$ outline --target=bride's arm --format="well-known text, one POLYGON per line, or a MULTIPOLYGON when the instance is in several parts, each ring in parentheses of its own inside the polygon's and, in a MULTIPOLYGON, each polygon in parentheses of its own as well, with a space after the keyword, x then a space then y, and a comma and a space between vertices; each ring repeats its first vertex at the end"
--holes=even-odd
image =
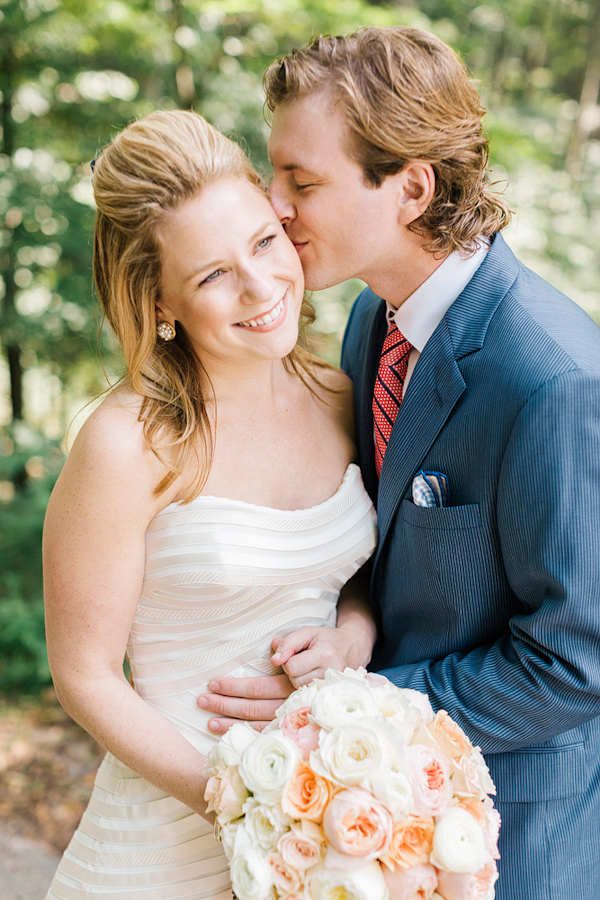
POLYGON ((51 497, 44 527, 44 583, 49 661, 58 698, 68 713, 114 755, 147 780, 204 816, 205 759, 156 711, 136 694, 123 674, 124 655, 143 580, 145 552, 145 531, 150 521, 166 500, 153 498, 153 489, 162 474, 146 449, 135 415, 110 398, 88 421, 80 432, 51 497))

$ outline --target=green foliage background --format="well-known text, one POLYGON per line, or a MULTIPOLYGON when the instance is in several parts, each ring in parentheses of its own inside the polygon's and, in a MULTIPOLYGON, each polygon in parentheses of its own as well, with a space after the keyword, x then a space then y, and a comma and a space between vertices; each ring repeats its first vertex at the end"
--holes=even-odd
MULTIPOLYGON (((272 59, 320 32, 342 33, 363 25, 406 24, 434 31, 464 56, 490 109, 488 127, 492 140, 493 181, 507 182, 506 195, 518 214, 506 237, 521 258, 600 319, 600 107, 599 0, 401 0, 394 2, 347 0, 0 0, 0 99, 2 103, 0 171, 0 692, 35 691, 49 681, 43 634, 40 544, 44 507, 63 459, 65 434, 76 412, 120 374, 120 362, 108 335, 100 326, 92 292, 91 263, 92 198, 88 163, 112 135, 132 119, 157 108, 192 107, 247 146, 256 164, 268 173, 261 87, 262 73, 272 59)), ((315 296, 319 317, 314 339, 317 352, 336 362, 345 319, 359 284, 346 284, 315 296)))

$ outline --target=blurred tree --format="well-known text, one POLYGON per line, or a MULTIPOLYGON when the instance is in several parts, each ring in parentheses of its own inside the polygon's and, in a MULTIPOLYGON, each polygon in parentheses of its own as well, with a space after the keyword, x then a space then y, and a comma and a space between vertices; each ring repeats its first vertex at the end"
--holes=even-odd
MULTIPOLYGON (((598 246, 600 181, 598 20, 600 0, 378 0, 52 0, 0 0, 0 411, 0 515, 9 550, 0 556, 0 593, 11 600, 0 603, 0 630, 21 611, 35 621, 29 646, 19 644, 15 629, 9 630, 10 647, 0 646, 7 660, 27 657, 29 671, 48 674, 37 655, 41 642, 39 538, 44 505, 60 463, 59 442, 76 411, 107 385, 97 352, 99 348, 108 380, 117 379, 122 367, 109 333, 101 325, 92 292, 91 243, 93 208, 89 162, 125 123, 156 108, 192 107, 246 146, 259 169, 268 169, 261 83, 263 72, 273 59, 319 33, 344 33, 362 25, 405 24, 432 30, 459 51, 478 80, 488 105, 494 180, 509 180, 507 195, 519 213, 507 236, 521 258, 600 318, 600 250, 598 246)), ((315 338, 317 351, 335 362, 347 310, 359 284, 341 285, 315 297, 319 316, 315 338)), ((0 690, 12 676, 0 669, 0 690)), ((23 684, 23 666, 14 683, 23 684)))

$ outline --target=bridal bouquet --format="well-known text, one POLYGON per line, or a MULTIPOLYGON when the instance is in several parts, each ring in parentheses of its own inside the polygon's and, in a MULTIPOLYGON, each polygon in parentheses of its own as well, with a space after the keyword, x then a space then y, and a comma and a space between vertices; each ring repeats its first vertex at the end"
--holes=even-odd
POLYGON ((209 754, 210 775, 205 797, 216 816, 216 829, 230 864, 232 887, 238 900, 480 900, 493 900, 500 819, 489 795, 496 792, 482 755, 445 711, 434 713, 425 694, 398 688, 382 676, 368 675, 364 669, 326 672, 325 677, 295 691, 279 709, 275 720, 260 734, 244 723, 235 724, 209 754))

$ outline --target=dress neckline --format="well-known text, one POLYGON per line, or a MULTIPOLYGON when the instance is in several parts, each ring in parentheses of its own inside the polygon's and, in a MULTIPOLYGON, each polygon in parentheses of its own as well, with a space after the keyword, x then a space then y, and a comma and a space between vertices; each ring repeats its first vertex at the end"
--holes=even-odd
POLYGON ((198 506, 207 506, 218 505, 222 508, 241 508, 286 515, 310 514, 321 510, 337 500, 348 484, 355 484, 360 475, 359 466, 355 463, 350 463, 345 470, 342 480, 339 486, 331 496, 317 504, 307 507, 292 509, 286 509, 261 505, 242 500, 212 495, 200 495, 186 503, 178 501, 170 503, 157 513, 157 517, 168 511, 177 510, 181 511, 198 506))

